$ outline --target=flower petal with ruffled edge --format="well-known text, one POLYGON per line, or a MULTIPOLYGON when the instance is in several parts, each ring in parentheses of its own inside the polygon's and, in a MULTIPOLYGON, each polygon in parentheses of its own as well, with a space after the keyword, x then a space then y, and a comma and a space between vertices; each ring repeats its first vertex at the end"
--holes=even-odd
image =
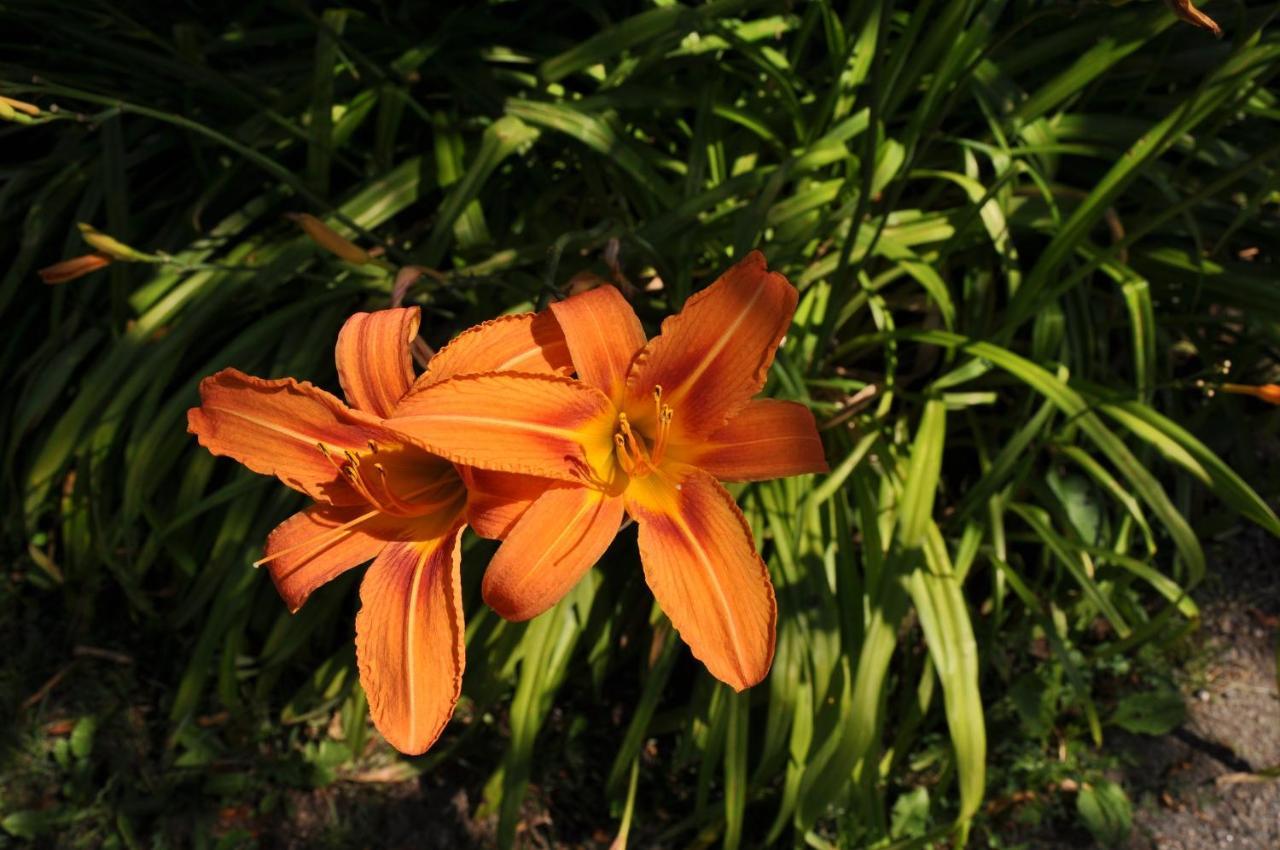
POLYGON ((551 303, 550 308, 563 332, 578 379, 601 390, 617 405, 621 402, 628 371, 635 356, 646 344, 646 335, 635 312, 615 287, 604 285, 559 302, 551 303))
POLYGON ((486 569, 482 589, 484 599, 500 616, 513 621, 527 620, 549 609, 570 591, 603 554, 617 534, 624 512, 622 498, 601 491, 579 486, 549 488, 516 523, 486 569))
POLYGON ((707 288, 689 298, 681 311, 663 321, 661 331, 635 358, 628 373, 625 410, 637 427, 648 430, 655 426, 654 388, 662 387, 662 401, 673 409, 671 443, 702 439, 722 427, 762 389, 777 348, 790 325, 799 295, 783 275, 768 271, 763 255, 755 250, 725 272, 707 288))
POLYGON ((375 725, 396 750, 413 755, 425 752, 437 739, 449 721, 460 693, 465 660, 465 633, 460 580, 460 522, 433 539, 388 544, 363 578, 360 593, 362 606, 356 618, 356 643, 359 672, 375 725))
POLYGON ((771 399, 754 399, 721 428, 699 443, 672 446, 668 453, 672 460, 696 466, 723 481, 757 481, 828 471, 824 449, 811 411, 800 403, 771 399))
POLYGON ((188 411, 188 428, 212 454, 230 457, 258 473, 276 476, 284 483, 320 501, 341 505, 363 504, 363 500, 341 475, 319 446, 324 445, 330 452, 367 451, 369 443, 396 441, 376 418, 348 408, 338 399, 313 385, 290 378, 271 380, 256 378, 230 368, 204 379, 200 384, 201 406, 188 411))
POLYGON ((776 601, 767 567, 759 555, 746 522, 731 495, 709 475, 690 467, 677 477, 652 475, 631 484, 626 493, 626 509, 639 525, 638 541, 646 580, 659 605, 694 654, 714 676, 739 691, 757 684, 767 675, 772 663, 775 643, 776 601))
POLYGON ((420 308, 412 307, 353 314, 344 324, 339 334, 335 354, 340 384, 351 406, 382 418, 389 416, 400 398, 410 389, 415 379, 410 344, 416 338, 420 320, 420 308))
POLYGON ((573 379, 547 375, 497 373, 468 375, 414 389, 401 402, 388 424, 414 444, 461 464, 493 470, 580 482, 589 469, 609 463, 617 411, 601 391, 573 379))
POLYGON ((573 370, 569 353, 559 326, 549 311, 499 317, 463 331, 431 358, 427 371, 417 379, 417 388, 433 385, 458 375, 491 372, 510 372, 567 375, 573 370))

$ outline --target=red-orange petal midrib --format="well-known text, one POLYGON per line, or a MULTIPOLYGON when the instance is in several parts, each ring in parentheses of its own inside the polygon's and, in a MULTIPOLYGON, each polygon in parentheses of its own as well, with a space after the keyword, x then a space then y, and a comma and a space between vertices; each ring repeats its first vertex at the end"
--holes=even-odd
POLYGON ((559 601, 597 561, 617 534, 623 514, 622 499, 587 487, 562 486, 547 490, 530 508, 515 526, 487 568, 482 589, 485 601, 500 615, 509 620, 526 620, 546 611, 559 601))
POLYGON ((689 469, 679 481, 680 490, 652 475, 627 488, 627 509, 639 524, 639 542, 646 579, 661 606, 692 651, 716 677, 740 691, 763 680, 772 662, 775 640, 776 604, 767 569, 759 557, 744 518, 726 491, 705 473, 689 469))
POLYGON ((395 748, 410 755, 425 752, 436 740, 449 721, 459 695, 465 661, 464 631, 460 592, 458 540, 461 526, 457 526, 438 540, 390 544, 372 565, 361 586, 362 607, 357 617, 357 660, 375 726, 395 748))
POLYGON ((615 286, 605 285, 552 304, 550 308, 563 332, 579 379, 599 389, 615 401, 620 401, 631 362, 647 342, 644 331, 635 312, 615 286))

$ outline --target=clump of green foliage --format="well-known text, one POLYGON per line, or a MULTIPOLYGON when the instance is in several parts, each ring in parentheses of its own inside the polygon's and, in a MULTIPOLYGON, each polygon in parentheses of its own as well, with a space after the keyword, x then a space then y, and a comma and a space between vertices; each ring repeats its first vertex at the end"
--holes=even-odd
MULTIPOLYGON (((1276 273, 1280 41, 1273 3, 1243 3, 1217 10, 1224 40, 1179 24, 1162 3, 1078 6, 1032 2, 598 4, 494 3, 444 12, 411 4, 358 7, 1 3, 0 93, 43 110, 1 124, 0 221, 5 529, 7 643, 25 646, 2 682, 11 733, 2 827, 15 837, 57 834, 127 846, 169 846, 165 806, 258 798, 264 788, 324 784, 390 756, 371 747, 350 644, 352 577, 334 583, 291 617, 252 563, 268 530, 298 505, 294 494, 200 451, 184 430, 198 379, 224 366, 333 384, 332 341, 346 314, 389 304, 394 279, 382 266, 352 266, 316 248, 283 216, 308 211, 391 262, 433 269, 409 291, 433 345, 493 313, 545 304, 576 271, 629 279, 646 321, 671 311, 733 257, 757 246, 799 286, 802 302, 768 391, 812 405, 824 430, 831 475, 753 485, 741 497, 779 589, 779 650, 770 680, 738 696, 696 670, 648 599, 625 541, 556 609, 526 624, 504 623, 478 604, 486 543, 467 543, 468 669, 460 717, 427 757, 389 765, 401 775, 440 773, 462 760, 483 772, 483 810, 496 815, 498 844, 513 842, 529 789, 574 771, 577 816, 647 842, 861 847, 893 837, 913 846, 967 835, 983 804, 993 734, 1014 760, 1066 734, 1073 748, 1099 745, 1118 710, 1095 686, 1110 664, 1194 625, 1205 556, 1194 524, 1222 506, 1276 534, 1280 524, 1266 503, 1195 434, 1206 419, 1240 412, 1238 400, 1205 400, 1196 381, 1262 381, 1280 342, 1276 273), (113 662, 71 652, 97 643, 128 652, 127 695, 68 707, 79 719, 62 749, 41 734, 45 701, 25 699, 68 661, 73 681, 113 662), (155 256, 44 289, 37 268, 85 252, 77 221, 155 256), (100 759, 104 726, 132 729, 154 767, 121 782, 122 760, 100 759), (52 799, 17 793, 38 771, 68 778, 52 799)), ((1090 785, 1079 809, 1092 826, 1120 807, 1108 785, 1090 785)), ((1027 783, 1060 781, 1029 767, 1027 783)))

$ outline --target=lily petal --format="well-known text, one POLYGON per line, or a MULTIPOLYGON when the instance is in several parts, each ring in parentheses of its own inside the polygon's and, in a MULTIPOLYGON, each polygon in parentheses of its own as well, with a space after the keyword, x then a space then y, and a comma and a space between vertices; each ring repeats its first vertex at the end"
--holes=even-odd
POLYGON ((396 417, 386 423, 414 444, 460 464, 482 468, 579 482, 592 464, 604 465, 612 455, 612 433, 617 415, 614 406, 603 393, 576 380, 557 376, 507 373, 462 376, 410 391, 397 408, 396 417))
POLYGON ((436 353, 429 363, 427 372, 418 378, 418 388, 435 384, 457 375, 512 371, 524 373, 569 375, 573 367, 564 337, 554 317, 547 311, 500 317, 465 330, 436 353))
POLYGON ((639 544, 646 580, 659 604, 694 654, 714 676, 739 691, 763 681, 771 665, 775 648, 776 602, 767 568, 757 552, 747 523, 729 493, 706 473, 688 468, 675 482, 656 475, 633 480, 626 492, 626 509, 639 525, 639 544))
POLYGON ((616 403, 620 402, 628 371, 635 356, 646 344, 646 336, 637 316, 622 294, 612 285, 604 285, 550 305, 550 309, 563 332, 579 379, 601 390, 616 403))
POLYGON ((308 383, 289 378, 274 380, 260 379, 230 368, 204 379, 200 384, 201 406, 188 410, 188 428, 212 454, 231 457, 257 473, 277 476, 282 482, 319 500, 340 505, 362 504, 363 500, 340 475, 319 447, 322 443, 330 450, 366 451, 370 441, 386 442, 388 433, 372 416, 350 409, 332 395, 308 383))
POLYGON ((259 563, 265 564, 278 591, 291 612, 299 610, 312 592, 344 572, 372 559, 397 536, 384 517, 366 507, 339 507, 317 504, 292 516, 274 529, 268 537, 264 557, 259 563))
POLYGON ((362 606, 356 618, 356 640, 358 667, 375 726, 396 749, 408 754, 425 753, 447 725, 460 693, 465 657, 464 628, 459 566, 460 523, 443 535, 429 541, 388 544, 366 574, 360 592, 362 606))
POLYGON ((689 298, 681 312, 664 320, 661 334, 650 341, 633 363, 627 381, 627 414, 644 428, 652 428, 655 416, 653 397, 655 387, 662 386, 662 400, 674 409, 672 439, 702 437, 719 429, 757 394, 763 386, 776 349, 789 326, 797 301, 797 292, 782 274, 768 271, 763 255, 754 250, 702 291, 689 298))
POLYGON ((721 428, 704 441, 686 446, 673 444, 669 453, 673 460, 682 461, 702 469, 718 479, 728 481, 755 481, 828 471, 823 446, 811 411, 802 404, 774 399, 757 399, 752 401, 721 428))
POLYGON ((382 418, 389 416, 396 403, 411 387, 415 379, 410 346, 417 333, 420 320, 420 308, 412 307, 353 314, 344 324, 338 336, 336 356, 339 379, 344 392, 351 406, 382 418))
POLYGON ((548 489, 521 517, 489 564, 482 585, 483 598, 500 616, 513 621, 527 620, 548 610, 567 594, 604 553, 618 532, 623 515, 623 499, 589 487, 569 486, 548 489))
POLYGON ((491 539, 504 539, 524 513, 553 483, 548 479, 526 475, 499 472, 462 466, 459 470, 467 489, 467 523, 479 536, 491 539))

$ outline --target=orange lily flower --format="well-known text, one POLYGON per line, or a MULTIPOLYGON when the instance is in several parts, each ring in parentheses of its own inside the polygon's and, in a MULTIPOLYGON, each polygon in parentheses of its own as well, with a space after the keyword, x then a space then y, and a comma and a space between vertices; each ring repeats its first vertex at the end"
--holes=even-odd
POLYGON ((272 475, 316 500, 315 504, 287 519, 269 535, 262 560, 290 611, 297 611, 316 587, 373 558, 360 590, 362 606, 355 622, 359 672, 375 725, 392 745, 410 755, 425 752, 446 726, 460 693, 465 651, 459 568, 459 533, 467 521, 492 537, 503 532, 544 486, 540 481, 532 490, 519 478, 463 469, 406 441, 384 423, 412 386, 428 387, 460 372, 514 367, 535 373, 568 374, 572 365, 562 336, 549 313, 505 317, 466 331, 432 358, 427 372, 415 380, 410 351, 421 319, 416 307, 352 315, 339 333, 336 355, 339 378, 349 405, 315 386, 292 379, 264 380, 227 368, 200 383, 201 405, 188 411, 189 429, 211 453, 233 458, 256 472, 272 475))
POLYGON ((764 256, 754 251, 663 323, 661 334, 648 342, 636 314, 613 286, 602 286, 552 305, 578 373, 577 381, 551 375, 473 374, 414 390, 402 400, 388 424, 416 443, 460 464, 556 479, 511 527, 485 574, 484 600, 506 619, 527 620, 554 605, 603 554, 627 513, 639 524, 639 546, 647 584, 685 641, 713 675, 740 691, 763 680, 772 664, 777 607, 769 575, 741 511, 719 481, 754 481, 827 470, 821 442, 810 410, 797 403, 756 398, 794 312, 798 294, 784 276, 767 270, 764 256))

